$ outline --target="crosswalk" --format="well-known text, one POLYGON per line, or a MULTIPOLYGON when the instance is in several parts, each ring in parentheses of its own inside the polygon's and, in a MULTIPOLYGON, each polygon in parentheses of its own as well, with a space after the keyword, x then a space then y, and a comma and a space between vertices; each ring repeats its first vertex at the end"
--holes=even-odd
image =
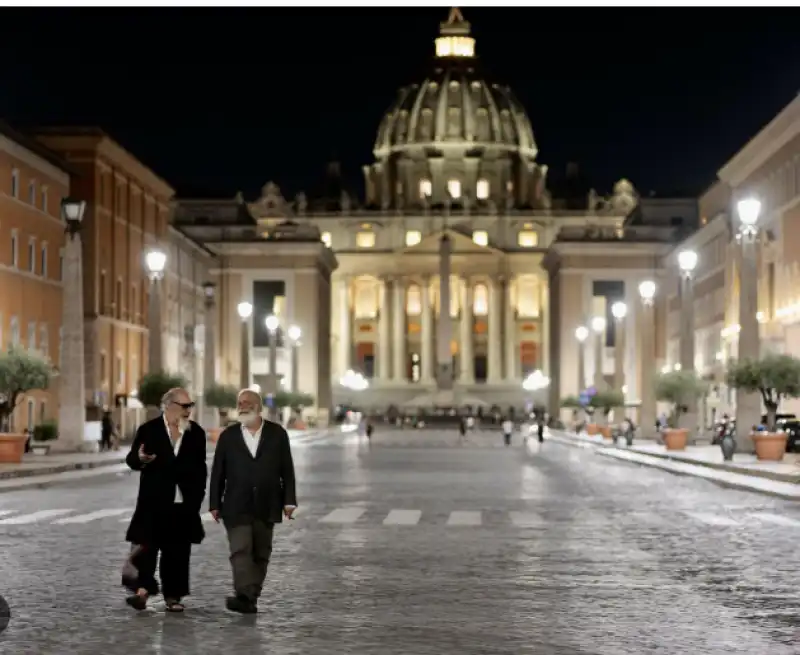
MULTIPOLYGON (((565 519, 556 514, 531 511, 468 510, 459 509, 446 512, 413 508, 378 509, 361 506, 328 507, 314 504, 297 509, 296 517, 301 523, 338 526, 404 526, 441 525, 452 529, 505 526, 522 529, 544 529, 565 519)), ((759 511, 730 511, 717 512, 703 511, 677 511, 670 515, 656 512, 630 512, 624 520, 629 525, 638 525, 662 529, 679 528, 682 522, 688 521, 719 529, 747 529, 760 526, 800 531, 800 513, 795 517, 759 511)), ((45 524, 56 526, 83 526, 109 520, 119 523, 129 523, 133 510, 129 506, 84 511, 66 508, 41 509, 29 512, 12 509, 0 509, 0 535, 7 528, 45 524)), ((599 513, 585 520, 593 526, 603 523, 613 524, 621 519, 599 513)), ((213 523, 214 519, 207 511, 200 514, 204 523, 213 523)))

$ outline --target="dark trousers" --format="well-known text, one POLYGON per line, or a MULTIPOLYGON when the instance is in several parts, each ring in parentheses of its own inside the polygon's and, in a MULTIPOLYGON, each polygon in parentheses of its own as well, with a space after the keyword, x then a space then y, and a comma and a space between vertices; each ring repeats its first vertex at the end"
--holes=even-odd
POLYGON ((236 595, 246 598, 255 603, 260 596, 266 576, 272 550, 274 524, 256 520, 244 524, 226 527, 230 550, 230 559, 233 575, 233 584, 236 595))
POLYGON ((104 449, 111 450, 112 445, 111 440, 111 433, 102 433, 101 437, 100 448, 102 450, 104 449))
POLYGON ((511 433, 504 433, 504 441, 506 446, 510 445, 511 441, 511 433))
POLYGON ((179 599, 189 594, 191 543, 187 542, 177 542, 162 545, 161 547, 148 546, 131 561, 138 570, 138 587, 146 589, 149 595, 155 595, 159 593, 159 585, 155 578, 155 574, 159 552, 160 556, 159 570, 161 581, 161 591, 165 599, 179 599))

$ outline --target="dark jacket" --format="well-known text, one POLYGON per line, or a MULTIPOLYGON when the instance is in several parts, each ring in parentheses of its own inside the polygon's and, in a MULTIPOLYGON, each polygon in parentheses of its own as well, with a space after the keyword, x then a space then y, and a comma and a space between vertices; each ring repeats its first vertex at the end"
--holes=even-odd
POLYGON ((204 498, 208 473, 206 462, 206 434, 198 424, 192 421, 183 436, 179 450, 176 455, 162 415, 140 426, 125 463, 133 470, 141 472, 136 508, 126 535, 126 540, 134 544, 155 545, 170 541, 188 541, 195 544, 201 543, 205 535, 200 516, 201 506, 204 498), (143 445, 146 453, 157 456, 149 464, 143 464, 139 458, 139 449, 143 445), (182 497, 181 510, 177 518, 173 507, 176 495, 176 487, 180 489, 182 497))
POLYGON ((270 523, 281 523, 283 515, 283 508, 287 505, 297 505, 294 466, 287 432, 278 424, 265 420, 255 458, 251 454, 244 439, 241 423, 236 423, 223 430, 218 439, 212 467, 209 496, 209 510, 219 510, 226 525, 232 526, 250 522, 257 519, 270 523))

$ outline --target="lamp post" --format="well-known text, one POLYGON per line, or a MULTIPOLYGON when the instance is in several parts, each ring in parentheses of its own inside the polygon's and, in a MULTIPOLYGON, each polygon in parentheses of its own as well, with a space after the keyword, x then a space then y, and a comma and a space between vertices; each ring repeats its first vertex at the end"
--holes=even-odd
POLYGON ((641 351, 639 359, 641 392, 641 402, 639 416, 639 422, 643 438, 654 429, 656 417, 656 405, 653 368, 656 357, 655 341, 654 298, 656 291, 656 284, 650 280, 645 280, 639 284, 639 294, 642 300, 640 332, 641 338, 641 351))
POLYGON ((598 316, 593 318, 591 323, 592 329, 595 334, 595 360, 594 381, 593 386, 598 390, 603 387, 603 342, 606 326, 606 319, 598 316))
POLYGON ((82 244, 80 233, 87 202, 65 198, 61 204, 61 217, 64 222, 67 237, 64 249, 62 301, 62 338, 60 346, 61 360, 59 382, 59 434, 53 450, 70 451, 81 450, 84 445, 86 393, 85 384, 83 287, 82 278, 82 244))
POLYGON ((584 326, 579 326, 575 332, 575 336, 578 342, 578 387, 577 391, 579 396, 584 390, 586 385, 585 364, 585 343, 589 335, 589 330, 584 326))
POLYGON ((300 345, 300 339, 302 335, 301 329, 297 325, 293 325, 288 328, 287 333, 290 341, 291 349, 291 392, 296 395, 299 391, 299 355, 298 348, 300 345))
POLYGON ((163 371, 163 329, 161 312, 162 308, 161 295, 161 282, 164 276, 167 258, 166 253, 159 248, 152 248, 145 254, 145 265, 150 284, 148 315, 149 344, 148 371, 152 373, 163 371))
MULTIPOLYGON (((678 263, 681 273, 681 281, 680 342, 679 361, 681 370, 688 371, 695 371, 694 299, 693 274, 698 262, 698 254, 692 250, 682 250, 678 255, 678 263)), ((690 397, 685 408, 686 424, 690 432, 690 439, 694 439, 698 429, 697 400, 690 397)))
MULTIPOLYGON (((739 268, 739 326, 737 359, 742 360, 746 359, 757 360, 760 356, 760 340, 758 318, 758 282, 757 259, 758 220, 761 212, 761 202, 753 197, 740 200, 737 204, 739 227, 737 238, 741 245, 741 264, 739 268)), ((755 450, 750 435, 751 426, 760 424, 761 408, 761 400, 757 393, 747 393, 737 389, 736 394, 736 412, 737 440, 741 452, 750 453, 755 450)))
MULTIPOLYGON (((615 333, 614 346, 614 389, 626 395, 625 380, 625 354, 626 342, 625 321, 628 309, 626 303, 618 301, 612 304, 611 311, 614 318, 615 333)), ((620 409, 621 413, 618 418, 615 411, 615 420, 621 420, 624 414, 624 403, 620 409)))
POLYGON ((240 385, 241 390, 250 388, 250 352, 249 321, 253 311, 253 305, 249 302, 243 301, 238 304, 237 310, 241 320, 240 385))
POLYGON ((210 427, 217 427, 217 410, 206 404, 206 392, 216 379, 215 329, 214 321, 215 297, 215 285, 209 281, 203 284, 204 296, 204 307, 205 311, 204 324, 203 382, 202 396, 203 403, 201 416, 207 416, 205 424, 210 427))

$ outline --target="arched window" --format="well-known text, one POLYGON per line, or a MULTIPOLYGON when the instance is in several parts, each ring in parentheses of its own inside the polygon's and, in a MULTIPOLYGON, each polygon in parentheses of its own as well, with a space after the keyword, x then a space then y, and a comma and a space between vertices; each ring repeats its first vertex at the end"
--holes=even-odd
POLYGON ((413 284, 408 287, 406 298, 406 314, 409 316, 419 316, 421 313, 421 290, 419 285, 413 284))
POLYGON ((488 316, 489 300, 488 288, 484 283, 479 283, 474 287, 473 300, 473 314, 476 316, 488 316))

